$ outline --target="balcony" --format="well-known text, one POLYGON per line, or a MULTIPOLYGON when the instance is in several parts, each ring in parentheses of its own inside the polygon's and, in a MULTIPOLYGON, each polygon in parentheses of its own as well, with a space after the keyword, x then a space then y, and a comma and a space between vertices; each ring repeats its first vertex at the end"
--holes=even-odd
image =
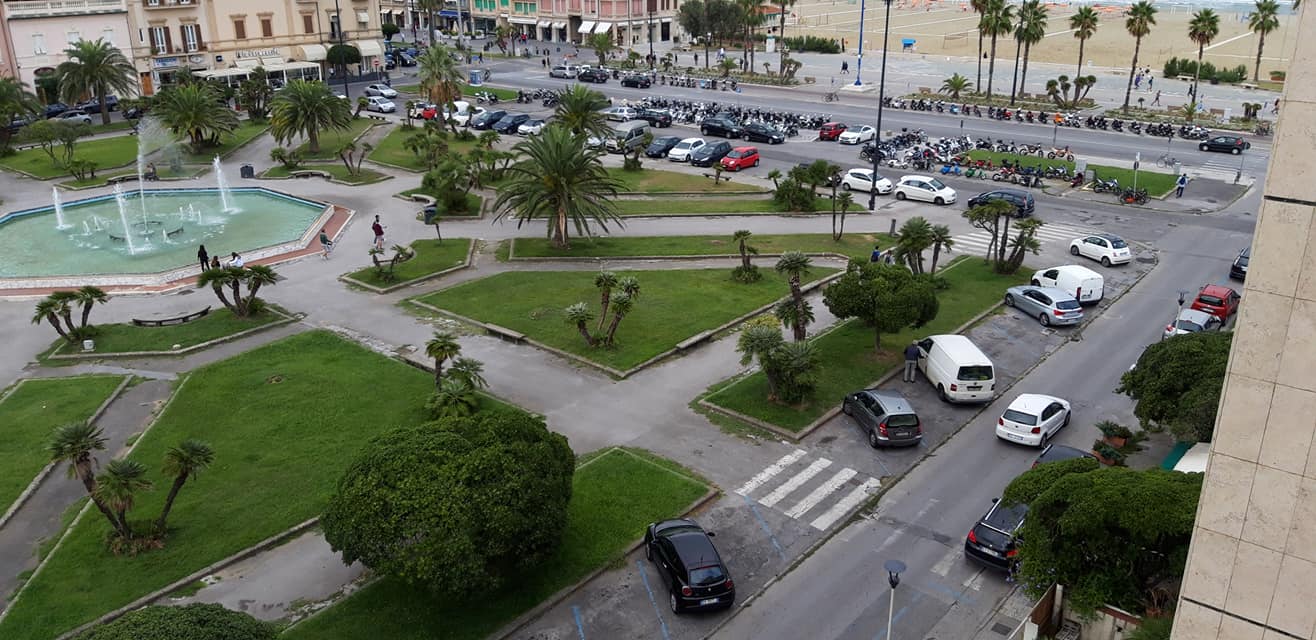
POLYGON ((148 10, 188 8, 192 8, 196 7, 200 4, 200 0, 143 0, 142 7, 148 10))
POLYGON ((88 15, 126 12, 126 0, 18 0, 5 2, 5 10, 8 17, 17 19, 77 15, 88 15))

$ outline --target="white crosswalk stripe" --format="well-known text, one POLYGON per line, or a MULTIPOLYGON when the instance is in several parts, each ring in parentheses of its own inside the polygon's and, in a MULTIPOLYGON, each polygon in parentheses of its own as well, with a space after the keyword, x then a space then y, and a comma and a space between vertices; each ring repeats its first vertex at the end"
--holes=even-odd
POLYGON ((796 449, 766 467, 738 489, 737 493, 766 507, 778 509, 789 518, 805 521, 812 515, 811 526, 824 530, 841 519, 881 486, 877 479, 860 476, 859 472, 849 467, 828 471, 836 465, 826 458, 808 459, 804 450, 796 449), (796 495, 804 495, 792 503, 786 500, 796 495), (847 485, 854 488, 846 492, 847 485))
POLYGON ((807 512, 857 474, 853 469, 843 468, 831 478, 785 512, 788 517, 797 518, 807 512))
POLYGON ((769 481, 783 470, 804 456, 807 453, 801 449, 796 449, 760 472, 735 492, 742 495, 747 495, 763 484, 769 481))
MULTIPOLYGON (((1037 232, 1036 237, 1044 245, 1049 244, 1059 244, 1066 247, 1074 238, 1098 232, 1090 229, 1065 225, 1044 224, 1037 232)), ((991 244, 991 233, 979 230, 969 233, 953 236, 954 244, 953 250, 960 254, 971 255, 985 253, 991 244)))
POLYGON ((820 530, 825 530, 871 495, 881 485, 877 479, 870 478, 839 501, 828 511, 811 522, 811 526, 820 530))
POLYGON ((815 461, 759 501, 762 505, 771 507, 802 486, 823 470, 833 463, 829 460, 824 458, 815 461))

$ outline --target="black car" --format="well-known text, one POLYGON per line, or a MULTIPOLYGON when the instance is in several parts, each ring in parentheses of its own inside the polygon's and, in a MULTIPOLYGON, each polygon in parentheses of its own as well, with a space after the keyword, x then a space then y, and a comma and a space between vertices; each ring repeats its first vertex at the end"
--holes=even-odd
POLYGON ((602 69, 589 68, 591 69, 585 69, 579 72, 576 78, 579 82, 606 83, 609 78, 608 72, 602 69))
POLYGON ((923 433, 919 419, 911 404, 899 393, 874 389, 869 389, 851 393, 845 397, 842 404, 843 413, 853 418, 855 422, 864 433, 871 447, 876 448, 885 445, 917 445, 921 441, 923 433))
POLYGON ((529 114, 510 114, 505 116, 492 125, 491 129, 503 135, 512 135, 517 133, 519 126, 530 119, 529 114))
POLYGON ((967 206, 970 208, 988 203, 995 200, 1006 200, 1015 206, 1016 210, 1015 216, 1021 218, 1031 216, 1035 209, 1035 200, 1031 193, 1014 189, 1000 189, 981 193, 968 200, 967 206))
POLYGON ((8 126, 8 131, 15 132, 30 124, 32 120, 27 117, 14 117, 8 126))
POLYGON ((741 137, 747 141, 754 142, 762 142, 770 144, 778 144, 783 143, 786 139, 786 135, 774 128, 764 124, 758 123, 752 123, 742 128, 741 137))
POLYGON ((970 531, 966 537, 965 546, 965 553, 968 558, 994 568, 1009 571, 1016 555, 1017 533, 1027 515, 1028 507, 1022 504, 1006 504, 995 498, 992 507, 970 531))
MULTIPOLYGON (((100 113, 100 101, 94 97, 90 99, 76 104, 74 108, 82 110, 87 113, 100 113)), ((113 111, 117 110, 119 101, 117 96, 111 95, 106 97, 105 102, 105 106, 108 111, 113 111)))
POLYGON ((1212 137, 1204 141, 1199 144, 1199 150, 1206 151, 1230 153, 1236 155, 1240 154, 1245 150, 1250 148, 1250 143, 1237 136, 1224 135, 1212 137))
POLYGON ((1095 459, 1095 455, 1091 451, 1087 451, 1070 446, 1053 444, 1047 444, 1033 464, 1034 468, 1041 464, 1060 461, 1087 457, 1095 459))
POLYGON ((648 75, 638 74, 630 74, 621 79, 620 83, 623 87, 642 88, 648 88, 652 86, 652 80, 648 75))
POLYGON ((700 131, 705 136, 713 135, 728 138, 740 138, 742 131, 741 127, 733 119, 719 115, 704 119, 700 124, 700 131))
POLYGON ((720 162, 723 157, 730 153, 733 147, 729 142, 722 141, 707 144, 701 147, 691 154, 690 162, 693 166, 702 167, 710 167, 714 164, 720 162))
POLYGON ((645 153, 647 157, 656 158, 664 158, 672 148, 683 139, 678 136, 662 136, 654 139, 652 143, 646 148, 645 153))
POLYGON ((397 63, 404 67, 410 67, 418 65, 415 57, 409 53, 403 52, 396 55, 397 63))
POLYGON ((1250 260, 1250 246, 1240 252, 1231 265, 1229 275, 1231 279, 1245 280, 1250 260))
POLYGON ((61 102, 57 102, 44 106, 44 117, 48 119, 58 116, 71 108, 69 106, 61 102))
POLYGON ((686 519, 675 519, 650 524, 645 533, 644 544, 647 559, 655 565, 669 591, 669 604, 673 613, 679 614, 689 610, 720 608, 729 608, 734 602, 735 593, 733 580, 710 538, 715 534, 706 531, 693 521, 686 519))
POLYGON ((479 130, 484 130, 489 129, 496 123, 506 116, 507 112, 503 110, 491 110, 474 117, 470 121, 470 127, 479 130))
POLYGON ((648 122, 650 126, 664 128, 671 126, 673 120, 671 115, 668 111, 649 109, 641 109, 636 116, 636 119, 648 122))

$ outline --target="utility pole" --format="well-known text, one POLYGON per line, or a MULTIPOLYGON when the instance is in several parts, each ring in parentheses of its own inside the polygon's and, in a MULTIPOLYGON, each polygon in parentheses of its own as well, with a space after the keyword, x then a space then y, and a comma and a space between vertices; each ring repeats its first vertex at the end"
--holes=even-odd
MULTIPOLYGON (((344 23, 340 9, 339 0, 335 0, 335 16, 337 28, 338 44, 341 45, 345 44, 345 36, 344 23)), ((347 70, 346 65, 342 65, 342 75, 343 95, 350 97, 347 76, 347 70)))
POLYGON ((878 163, 881 156, 880 145, 882 138, 882 118, 884 106, 885 75, 887 59, 887 48, 889 36, 890 11, 892 0, 885 0, 885 15, 883 37, 883 44, 881 56, 876 131, 874 136, 875 146, 873 157, 873 182, 870 188, 870 194, 868 209, 874 212, 876 205, 878 170, 878 163))

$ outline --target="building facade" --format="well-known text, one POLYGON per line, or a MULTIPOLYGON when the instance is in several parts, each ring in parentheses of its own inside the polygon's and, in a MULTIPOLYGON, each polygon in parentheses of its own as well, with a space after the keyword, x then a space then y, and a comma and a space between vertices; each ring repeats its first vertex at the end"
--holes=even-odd
POLYGON ((36 77, 53 73, 56 67, 67 59, 63 52, 69 45, 82 39, 90 40, 103 39, 115 45, 131 58, 130 46, 130 30, 126 0, 8 0, 3 3, 4 45, 0 52, 8 62, 0 65, 22 80, 30 88, 37 89, 36 77))
MULTIPOLYGON (((1316 116, 1316 66, 1300 63, 1290 66, 1253 243, 1242 308, 1239 314, 1172 636, 1173 640, 1310 640, 1316 637, 1316 445, 1316 276, 1316 184, 1310 177, 1316 158, 1310 123, 1316 116)), ((1316 59, 1316 12, 1305 6, 1299 15, 1296 61, 1316 59)))

